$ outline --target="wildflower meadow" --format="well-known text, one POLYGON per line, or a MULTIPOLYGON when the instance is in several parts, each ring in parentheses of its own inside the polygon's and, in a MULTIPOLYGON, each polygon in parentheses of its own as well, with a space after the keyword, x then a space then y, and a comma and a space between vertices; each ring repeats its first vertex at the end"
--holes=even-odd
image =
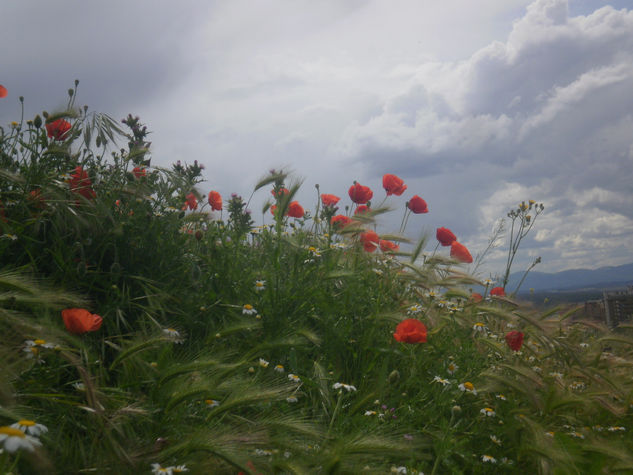
MULTIPOLYGON (((203 164, 198 162, 153 166, 147 128, 138 117, 114 118, 75 105, 77 83, 69 90, 67 108, 3 125, 0 134, 0 473, 335 474, 470 474, 501 473, 580 474, 633 472, 633 378, 633 336, 629 325, 610 330, 602 324, 575 318, 575 310, 522 305, 505 285, 521 240, 533 227, 544 206, 528 199, 508 213, 507 264, 494 280, 475 273, 489 249, 470 249, 446 226, 415 242, 407 238, 407 225, 433 211, 434 197, 409 188, 400 177, 387 173, 380 183, 360 183, 350 176, 348 190, 316 186, 312 204, 297 201, 301 182, 283 170, 271 170, 243 196, 201 192, 203 164), (403 212, 399 233, 381 233, 383 214, 403 212), (248 209, 253 194, 267 197, 263 210, 248 209)), ((0 102, 11 99, 10 92, 0 85, 0 102)))

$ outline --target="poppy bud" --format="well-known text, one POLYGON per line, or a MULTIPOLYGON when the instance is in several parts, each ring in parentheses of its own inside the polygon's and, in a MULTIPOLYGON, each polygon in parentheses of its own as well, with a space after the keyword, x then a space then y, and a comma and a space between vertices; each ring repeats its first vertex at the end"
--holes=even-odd
POLYGON ((72 89, 68 89, 68 93, 69 97, 73 97, 74 93, 74 90, 72 89))

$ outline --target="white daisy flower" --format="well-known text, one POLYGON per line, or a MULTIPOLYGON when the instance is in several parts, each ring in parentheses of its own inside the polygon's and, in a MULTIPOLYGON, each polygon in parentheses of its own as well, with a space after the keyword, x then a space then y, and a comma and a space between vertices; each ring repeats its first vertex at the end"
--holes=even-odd
POLYGON ((293 382, 298 383, 301 381, 299 377, 296 375, 292 373, 289 373, 287 377, 288 377, 289 380, 293 382))
POLYGON ((398 474, 406 475, 407 474, 407 470, 406 467, 402 466, 398 467, 392 466, 391 469, 391 473, 398 474))
POLYGON ((38 437, 42 434, 48 432, 48 428, 42 424, 39 424, 34 421, 30 420, 21 420, 16 423, 12 424, 10 427, 18 429, 28 435, 38 437))
POLYGON ((487 455, 482 455, 482 461, 486 463, 496 463, 497 461, 494 457, 487 455))
POLYGON ((622 426, 610 426, 607 430, 611 432, 615 432, 619 431, 623 432, 626 431, 626 428, 622 426))
POLYGON ((257 314, 257 310, 251 305, 250 304, 246 304, 244 305, 243 306, 242 313, 248 315, 250 315, 257 314))
POLYGON ((42 445, 40 441, 37 438, 27 434, 21 430, 14 427, 2 426, 0 429, 0 443, 8 453, 12 453, 20 449, 23 449, 29 451, 33 451, 37 447, 42 445))
POLYGON ((408 308, 407 313, 410 315, 414 315, 418 314, 422 312, 423 308, 420 304, 414 304, 408 308))
POLYGON ((480 410, 481 411, 479 412, 488 417, 492 417, 496 415, 495 411, 491 408, 484 408, 480 410))
POLYGON ((451 375, 453 375, 459 368, 460 367, 453 362, 449 362, 449 363, 447 366, 447 372, 451 375))
POLYGON ((285 370, 283 365, 279 364, 275 366, 274 371, 281 373, 284 373, 285 370))
POLYGON ((157 475, 171 475, 173 474, 172 467, 163 467, 158 463, 154 463, 151 465, 152 469, 152 474, 157 475))
POLYGON ((486 327, 484 323, 478 322, 476 322, 473 326, 473 330, 481 332, 485 332, 486 331, 486 327))
POLYGON ((259 292, 265 290, 265 280, 257 280, 255 283, 255 290, 259 292))
POLYGON ((367 416, 372 416, 377 414, 377 412, 372 410, 369 410, 365 411, 364 415, 367 416))
POLYGON ((471 382, 465 382, 460 384, 459 383, 458 387, 461 391, 465 392, 469 392, 477 396, 477 392, 474 386, 471 382))
POLYGON ((438 376, 436 376, 433 378, 433 382, 436 382, 441 384, 444 386, 445 386, 451 383, 449 381, 438 376))
POLYGON ((350 385, 343 383, 338 382, 333 384, 333 389, 337 389, 335 390, 341 389, 341 388, 346 390, 348 392, 357 391, 356 387, 352 385, 350 385))
POLYGON ((186 466, 186 465, 182 464, 184 465, 173 466, 175 467, 169 467, 173 470, 172 471, 173 474, 180 473, 188 472, 189 470, 186 466))
POLYGON ((167 338, 171 340, 175 343, 179 344, 184 342, 184 337, 183 339, 180 333, 180 332, 173 328, 166 328, 162 330, 163 335, 167 338))
POLYGON ((259 358, 259 359, 258 363, 260 367, 267 368, 269 366, 269 362, 262 358, 259 358))
POLYGON ((298 402, 298 398, 294 396, 290 396, 286 398, 286 401, 289 403, 294 403, 298 402))
POLYGON ((205 402, 206 406, 211 409, 212 408, 218 407, 220 404, 217 400, 211 399, 206 399, 205 402))
POLYGON ((41 339, 38 339, 34 340, 26 340, 24 344, 28 347, 40 347, 50 349, 52 349, 56 347, 56 345, 45 340, 41 339))

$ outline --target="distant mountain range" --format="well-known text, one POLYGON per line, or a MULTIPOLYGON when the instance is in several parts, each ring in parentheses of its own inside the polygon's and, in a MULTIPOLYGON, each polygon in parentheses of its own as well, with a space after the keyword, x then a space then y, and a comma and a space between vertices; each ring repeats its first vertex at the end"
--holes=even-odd
MULTIPOLYGON (((529 293, 532 288, 535 292, 544 291, 560 291, 617 288, 633 285, 633 263, 623 265, 604 267, 592 270, 588 269, 578 269, 568 270, 556 273, 549 273, 530 271, 519 289, 519 294, 529 293)), ((512 273, 505 291, 513 292, 523 276, 525 271, 512 273)))

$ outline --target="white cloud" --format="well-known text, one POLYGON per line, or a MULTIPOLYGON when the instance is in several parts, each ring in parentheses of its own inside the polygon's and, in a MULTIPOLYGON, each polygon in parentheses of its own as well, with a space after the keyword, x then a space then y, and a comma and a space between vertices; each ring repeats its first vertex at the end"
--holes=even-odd
MULTIPOLYGON (((473 247, 483 247, 492 222, 522 200, 533 199, 545 202, 547 210, 537 224, 538 233, 524 243, 526 256, 544 252, 543 270, 629 262, 633 253, 631 247, 624 251, 618 239, 599 235, 618 236, 630 229, 633 212, 631 145, 633 141, 633 12, 604 7, 586 16, 569 17, 567 0, 537 0, 528 6, 526 14, 515 22, 507 40, 493 42, 464 61, 421 64, 411 75, 410 83, 400 92, 385 100, 380 112, 364 123, 356 123, 346 130, 342 148, 349 155, 363 157, 373 165, 376 175, 385 172, 384 157, 389 157, 390 170, 411 177, 433 175, 433 179, 445 183, 451 182, 462 193, 461 209, 472 209, 473 200, 479 203, 479 225, 463 238, 473 247), (479 186, 479 191, 463 192, 463 188, 479 186), (553 244, 546 241, 550 236, 557 236, 553 244), (594 224, 587 226, 588 215, 594 224)), ((500 266, 503 252, 491 253, 491 266, 500 266)), ((523 258, 518 265, 527 265, 529 259, 523 258)))

